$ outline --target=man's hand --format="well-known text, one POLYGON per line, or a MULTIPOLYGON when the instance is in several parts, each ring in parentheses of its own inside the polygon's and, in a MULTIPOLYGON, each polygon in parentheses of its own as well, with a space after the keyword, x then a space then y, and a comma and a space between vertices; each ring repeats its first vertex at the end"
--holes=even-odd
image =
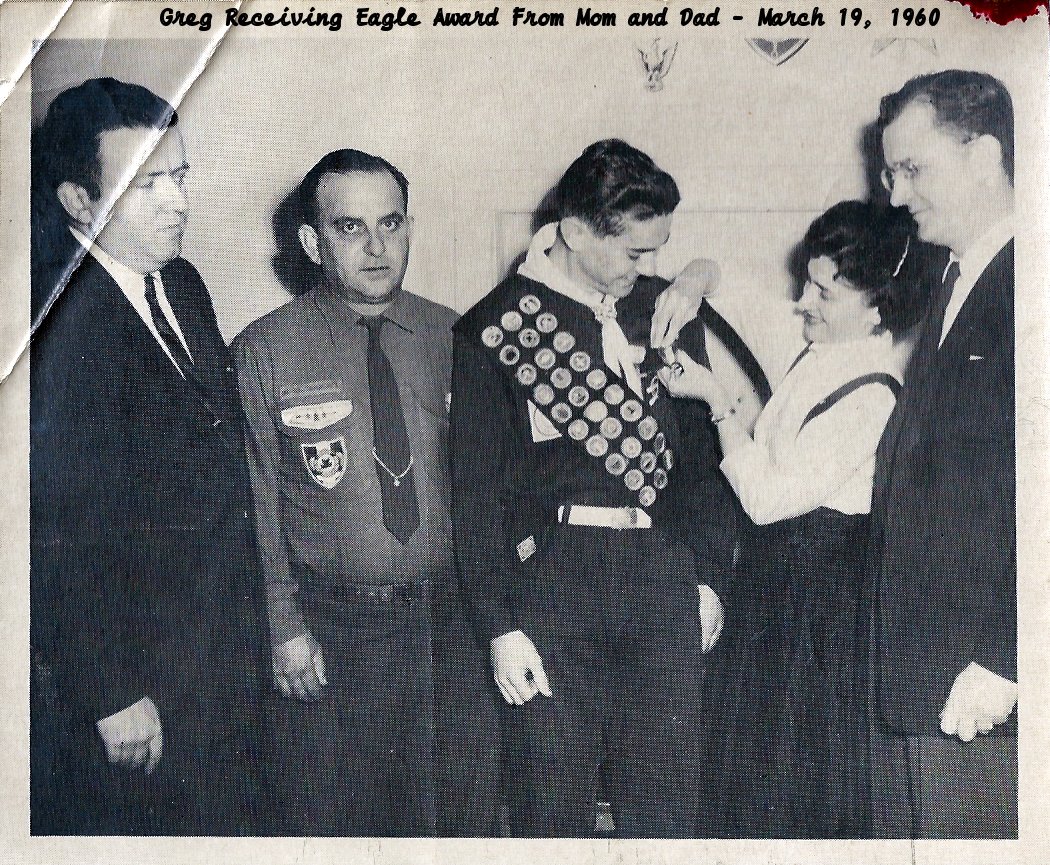
POLYGON ((515 705, 523 705, 539 693, 548 697, 552 696, 542 661, 532 641, 521 631, 513 631, 490 640, 491 656, 494 678, 506 702, 515 705))
POLYGON ((151 774, 161 758, 163 745, 161 724, 157 707, 149 697, 144 697, 131 706, 97 722, 96 727, 104 742, 109 762, 132 770, 145 766, 145 774, 151 774))
POLYGON ((658 297, 652 321, 650 339, 652 347, 658 349, 672 345, 683 327, 695 318, 703 298, 714 292, 718 285, 721 274, 718 264, 708 259, 694 259, 658 297))
POLYGON ((295 697, 304 701, 314 701, 320 698, 323 688, 327 685, 321 648, 319 644, 309 632, 273 648, 272 657, 275 682, 286 697, 295 697))
POLYGON ((699 612, 701 624, 702 644, 702 651, 706 653, 712 650, 717 643, 723 628, 724 616, 722 604, 716 593, 708 585, 699 585, 699 612))
POLYGON ((1017 684, 1000 676, 975 663, 971 662, 956 678, 940 715, 941 729, 946 735, 953 735, 965 742, 973 741, 977 733, 988 734, 994 726, 1005 722, 1012 713, 1017 700, 1017 684))

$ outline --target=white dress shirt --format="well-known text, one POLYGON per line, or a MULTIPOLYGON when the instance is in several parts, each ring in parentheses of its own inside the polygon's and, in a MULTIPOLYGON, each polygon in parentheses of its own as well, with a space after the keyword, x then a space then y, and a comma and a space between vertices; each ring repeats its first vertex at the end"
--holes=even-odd
POLYGON ((900 378, 889 333, 843 343, 814 343, 776 389, 755 425, 754 438, 724 458, 720 466, 750 518, 757 524, 767 524, 795 517, 823 506, 850 515, 870 512, 876 449, 896 400, 888 387, 875 383, 857 389, 803 427, 803 420, 815 406, 847 382, 872 372, 885 372, 900 378))
MULTIPOLYGON (((111 276, 133 307, 163 351, 167 355, 182 376, 182 373, 156 328, 145 295, 145 276, 125 266, 89 240, 78 230, 70 228, 72 234, 111 276)), ((162 280, 159 271, 152 274, 156 286, 158 302, 164 315, 192 360, 192 356, 178 321, 165 294, 162 280)))
POLYGON ((1009 215, 993 225, 960 257, 952 253, 949 259, 948 268, 953 261, 959 263, 959 275, 946 308, 939 346, 943 342, 980 276, 995 257, 1014 236, 1013 215, 1009 215))

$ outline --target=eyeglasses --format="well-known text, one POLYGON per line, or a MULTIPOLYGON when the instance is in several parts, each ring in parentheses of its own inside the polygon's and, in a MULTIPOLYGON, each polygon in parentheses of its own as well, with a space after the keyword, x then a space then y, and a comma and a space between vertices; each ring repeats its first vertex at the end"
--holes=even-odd
POLYGON ((884 168, 880 174, 881 183, 887 191, 892 192, 899 177, 902 177, 910 183, 914 184, 926 169, 926 165, 919 165, 908 159, 891 168, 884 168))

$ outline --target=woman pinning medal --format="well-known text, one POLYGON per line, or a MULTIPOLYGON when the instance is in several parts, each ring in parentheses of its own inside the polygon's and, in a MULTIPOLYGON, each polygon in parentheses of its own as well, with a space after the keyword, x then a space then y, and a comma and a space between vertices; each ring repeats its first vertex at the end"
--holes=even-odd
POLYGON ((742 535, 736 582, 742 599, 737 621, 736 657, 723 691, 727 704, 723 804, 730 833, 756 837, 856 837, 863 832, 864 768, 863 656, 858 616, 876 449, 895 402, 900 376, 892 339, 912 323, 915 305, 901 281, 903 263, 914 241, 908 216, 870 204, 846 200, 814 220, 801 244, 808 274, 797 308, 806 344, 758 418, 752 437, 736 411, 736 404, 712 372, 678 350, 660 374, 672 396, 704 400, 709 407, 723 453, 721 469, 750 520, 742 535))

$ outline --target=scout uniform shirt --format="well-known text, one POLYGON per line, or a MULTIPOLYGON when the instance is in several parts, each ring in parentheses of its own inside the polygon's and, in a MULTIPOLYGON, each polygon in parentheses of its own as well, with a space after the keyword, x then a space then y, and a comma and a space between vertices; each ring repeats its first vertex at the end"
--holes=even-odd
POLYGON ((388 531, 383 522, 381 489, 373 449, 373 426, 367 367, 368 333, 358 313, 323 285, 301 296, 249 326, 233 343, 248 428, 248 460, 256 503, 259 542, 267 587, 273 641, 276 646, 308 631, 296 594, 350 584, 407 584, 431 580, 439 589, 447 586, 452 561, 447 450, 452 310, 404 291, 383 313, 389 321, 381 330, 381 344, 397 380, 409 438, 421 526, 404 545, 388 531))

